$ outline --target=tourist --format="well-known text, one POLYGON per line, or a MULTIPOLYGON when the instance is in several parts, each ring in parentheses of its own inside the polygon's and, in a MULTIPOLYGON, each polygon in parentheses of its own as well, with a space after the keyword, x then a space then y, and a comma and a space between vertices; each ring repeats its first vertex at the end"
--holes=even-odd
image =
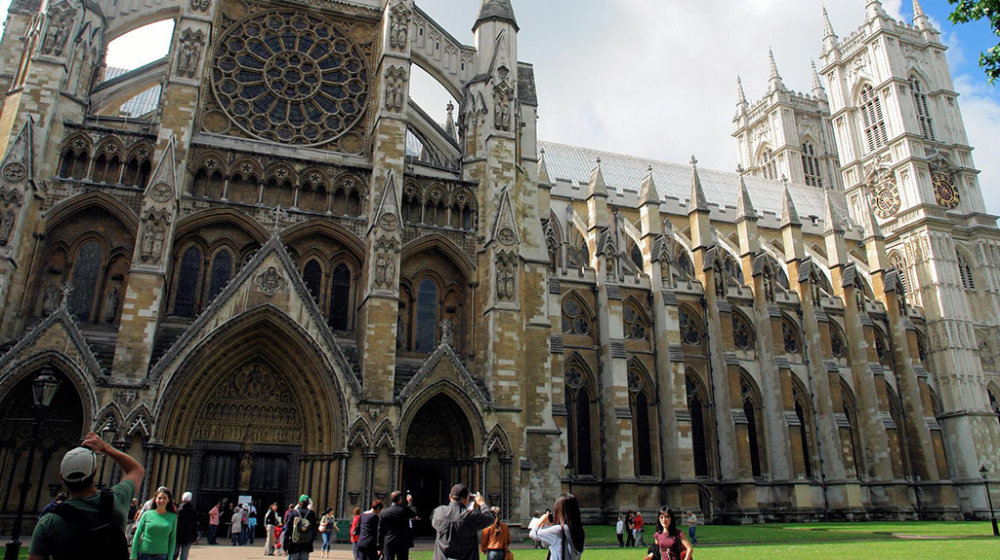
POLYGON ((45 506, 44 506, 39 514, 39 519, 44 515, 49 512, 57 506, 62 503, 67 499, 66 495, 60 492, 54 499, 45 506))
POLYGON ((672 509, 667 506, 662 506, 659 511, 657 530, 654 534, 654 541, 650 546, 645 560, 691 560, 692 547, 684 533, 676 528, 676 521, 672 509))
POLYGON ((353 517, 350 527, 350 541, 352 545, 352 551, 354 560, 362 560, 362 556, 358 544, 360 537, 360 523, 361 511, 360 507, 354 507, 352 511, 353 517))
POLYGON ((209 510, 209 531, 207 541, 209 545, 213 545, 217 544, 216 538, 220 520, 220 507, 222 503, 220 502, 215 503, 214 507, 209 510))
POLYGON ((288 534, 291 528, 289 524, 292 514, 295 509, 296 505, 295 503, 290 503, 283 515, 282 522, 282 528, 280 544, 282 545, 279 547, 287 553, 287 544, 288 534))
POLYGON ((129 507, 125 531, 126 535, 126 540, 130 543, 134 533, 135 525, 138 512, 138 499, 133 498, 129 507))
POLYGON ((313 550, 313 546, 317 525, 316 513, 310 509, 311 500, 308 495, 304 494, 299 497, 298 505, 290 512, 285 528, 286 535, 285 540, 285 552, 291 560, 308 560, 309 555, 313 550))
POLYGON ((335 537, 338 529, 335 517, 332 508, 327 508, 323 513, 319 523, 318 530, 322 538, 322 544, 321 551, 324 558, 329 557, 329 553, 332 541, 335 537))
POLYGON ((624 547, 624 519, 622 515, 617 516, 616 529, 616 536, 620 547, 624 547))
POLYGON ((411 520, 417 517, 417 513, 413 503, 412 495, 406 494, 404 503, 404 496, 402 492, 397 490, 390 494, 390 505, 379 514, 378 547, 381 552, 381 560, 408 560, 408 554, 413 545, 411 526, 411 520))
POLYGON ((175 557, 181 560, 187 560, 190 549, 194 543, 198 540, 197 521, 197 513, 192 502, 193 496, 191 492, 186 492, 182 495, 181 503, 177 513, 177 545, 175 557))
POLYGON ((240 505, 236 505, 230 517, 231 524, 230 529, 230 533, 232 544, 232 546, 237 546, 241 544, 240 540, 242 532, 242 527, 243 513, 240 505))
POLYGON ((264 517, 265 530, 266 528, 264 555, 269 556, 273 556, 275 552, 276 536, 275 528, 281 525, 281 521, 279 518, 277 502, 273 502, 264 517))
POLYGON ((359 522, 359 537, 358 546, 362 560, 377 560, 379 553, 378 543, 379 521, 380 521, 379 514, 384 506, 383 502, 379 499, 374 499, 370 509, 361 514, 359 522))
MULTIPOLYGON (((536 510, 532 513, 532 517, 527 527, 530 533, 531 530, 539 526, 542 521, 542 514, 536 510)), ((536 539, 532 539, 533 543, 533 549, 542 547, 542 542, 536 539)))
POLYGON ((635 546, 645 546, 645 543, 643 539, 644 521, 641 515, 641 512, 636 512, 634 523, 634 527, 633 531, 635 538, 635 546))
POLYGON ((161 486, 153 498, 154 504, 153 508, 140 514, 131 546, 131 560, 172 560, 177 543, 177 511, 170 490, 161 486))
POLYGON ((35 526, 30 545, 29 557, 33 560, 48 560, 51 556, 79 558, 83 560, 98 556, 103 560, 124 560, 128 555, 124 531, 129 504, 146 471, 135 459, 105 442, 93 432, 89 432, 80 447, 73 448, 65 454, 60 465, 59 473, 68 490, 68 499, 39 520, 35 526), (110 457, 122 469, 123 479, 110 489, 99 491, 93 482, 98 463, 96 452, 110 457), (101 537, 108 538, 87 554, 78 554, 82 541, 102 541, 101 537), (89 530, 103 523, 108 529, 101 532, 89 530), (82 540, 80 530, 88 530, 90 534, 82 540))
POLYGON ((481 538, 480 551, 486 556, 486 560, 505 560, 509 551, 511 540, 510 532, 507 524, 500 520, 501 509, 495 506, 490 509, 495 517, 493 524, 483 530, 481 538))
POLYGON ((688 531, 689 537, 691 544, 697 544, 696 531, 696 527, 698 522, 698 518, 690 509, 687 513, 686 523, 688 526, 688 531))
POLYGON ((537 528, 531 532, 531 537, 536 538, 548 544, 550 560, 580 560, 585 544, 585 533, 582 523, 579 504, 576 497, 572 494, 564 493, 559 496, 555 503, 554 523, 550 523, 546 520, 537 528))
POLYGON ((468 487, 461 482, 453 486, 449 493, 449 503, 438 507, 433 511, 431 523, 436 532, 433 556, 433 560, 478 560, 478 555, 480 531, 492 524, 495 518, 484 498, 480 493, 470 494, 468 487))
POLYGON ((633 527, 634 529, 634 517, 633 512, 629 511, 630 512, 626 512, 625 521, 624 531, 626 536, 626 547, 631 547, 635 545, 633 527))

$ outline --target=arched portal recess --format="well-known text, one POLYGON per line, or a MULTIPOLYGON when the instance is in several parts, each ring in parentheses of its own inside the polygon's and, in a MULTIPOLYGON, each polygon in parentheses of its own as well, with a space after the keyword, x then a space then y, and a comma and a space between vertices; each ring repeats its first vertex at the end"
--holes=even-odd
POLYGON ((199 511, 206 511, 219 501, 232 501, 249 494, 260 512, 273 502, 288 503, 304 491, 320 504, 334 504, 339 494, 339 466, 331 451, 342 449, 343 395, 328 373, 331 369, 301 331, 277 310, 265 309, 251 312, 200 345, 175 376, 167 382, 160 408, 161 436, 166 445, 161 450, 150 479, 153 485, 164 484, 193 489, 199 511), (172 450, 191 450, 183 454, 172 450))
MULTIPOLYGON (((59 363, 50 368, 44 368, 44 372, 53 375, 60 383, 50 406, 44 409, 34 458, 30 467, 29 488, 25 504, 26 517, 30 519, 60 491, 64 491, 59 482, 59 464, 65 452, 79 444, 86 430, 84 424, 87 419, 81 397, 74 383, 61 369, 59 363)), ((0 492, 0 514, 13 516, 17 509, 19 498, 19 486, 23 479, 29 453, 35 415, 33 405, 32 382, 42 370, 39 364, 32 364, 21 377, 0 400, 0 492)), ((30 523, 25 528, 30 530, 30 523)))
POLYGON ((476 491, 475 483, 477 476, 476 464, 473 458, 476 453, 478 439, 467 414, 459 404, 447 394, 440 393, 430 398, 415 412, 406 434, 402 478, 404 489, 412 492, 421 520, 413 526, 418 534, 431 534, 430 520, 433 508, 448 501, 448 493, 453 484, 463 482, 470 486, 471 491, 476 491))

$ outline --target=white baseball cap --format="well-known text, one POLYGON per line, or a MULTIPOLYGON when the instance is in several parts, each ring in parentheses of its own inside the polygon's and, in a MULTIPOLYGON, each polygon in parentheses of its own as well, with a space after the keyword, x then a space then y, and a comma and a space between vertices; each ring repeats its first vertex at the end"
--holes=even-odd
POLYGON ((81 481, 92 475, 96 472, 97 464, 97 458, 95 453, 91 449, 84 447, 77 447, 65 453, 60 466, 60 474, 63 479, 68 482, 76 482, 81 481))

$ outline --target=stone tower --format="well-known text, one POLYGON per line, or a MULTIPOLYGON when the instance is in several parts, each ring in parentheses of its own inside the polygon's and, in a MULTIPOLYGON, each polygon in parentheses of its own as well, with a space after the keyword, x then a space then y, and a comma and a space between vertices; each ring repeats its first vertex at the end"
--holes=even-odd
POLYGON ((767 92, 760 100, 752 104, 747 102, 742 83, 738 78, 738 95, 737 110, 734 120, 739 164, 754 175, 770 179, 786 178, 793 183, 836 189, 842 188, 827 96, 813 65, 813 83, 810 93, 798 93, 786 87, 778 71, 773 52, 769 52, 770 73, 767 92))
MULTIPOLYGON (((986 215, 976 170, 939 33, 930 24, 918 1, 913 1, 913 24, 892 20, 878 0, 868 0, 864 25, 841 40, 826 21, 821 73, 827 82, 830 108, 851 219, 866 226, 866 245, 879 228, 884 235, 887 260, 883 266, 869 256, 870 269, 895 270, 898 278, 897 301, 923 307, 930 337, 927 363, 938 377, 941 395, 937 417, 947 435, 948 453, 954 460, 951 474, 957 481, 972 480, 977 484, 956 486, 960 497, 982 508, 986 501, 976 476, 981 464, 996 473, 1000 434, 995 417, 985 414, 989 408, 986 372, 995 370, 996 336, 1000 305, 997 274, 987 265, 1000 257, 1000 236, 995 217, 986 215)), ((901 397, 907 407, 904 384, 901 380, 901 397)), ((919 365, 914 375, 927 375, 919 365)), ((906 334, 901 332, 898 338, 905 344, 906 334)))

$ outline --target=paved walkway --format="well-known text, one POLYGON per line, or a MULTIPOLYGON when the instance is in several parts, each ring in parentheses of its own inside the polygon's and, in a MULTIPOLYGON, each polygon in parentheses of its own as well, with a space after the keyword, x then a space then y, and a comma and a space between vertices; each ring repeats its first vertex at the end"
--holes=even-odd
MULTIPOLYGON (((192 548, 189 555, 189 560, 246 560, 250 559, 257 560, 265 558, 285 558, 281 556, 267 557, 263 555, 264 542, 260 539, 257 544, 242 546, 233 546, 221 543, 213 546, 203 545, 197 545, 192 548)), ((349 545, 340 544, 334 546, 330 553, 329 558, 336 560, 353 560, 353 555, 349 545)), ((320 559, 322 555, 319 540, 315 545, 315 552, 310 554, 310 560, 320 559)))

